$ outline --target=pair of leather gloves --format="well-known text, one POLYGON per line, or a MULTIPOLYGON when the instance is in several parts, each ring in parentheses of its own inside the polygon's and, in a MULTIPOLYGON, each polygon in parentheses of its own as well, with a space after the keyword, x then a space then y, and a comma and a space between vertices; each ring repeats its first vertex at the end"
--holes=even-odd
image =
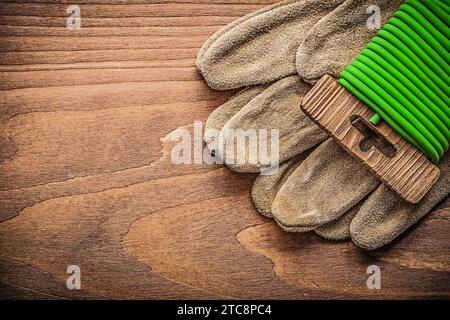
MULTIPOLYGON (((279 168, 273 175, 259 174, 252 187, 252 198, 258 211, 266 217, 272 217, 284 230, 292 232, 304 232, 313 230, 322 237, 334 240, 352 239, 355 244, 366 249, 376 249, 390 242, 420 219, 449 194, 450 188, 449 154, 445 155, 439 164, 442 173, 440 179, 420 202, 414 205, 404 201, 394 192, 383 186, 369 170, 339 146, 300 110, 301 100, 315 82, 326 73, 336 77, 365 47, 378 31, 371 26, 380 18, 382 26, 403 2, 398 0, 377 0, 377 7, 372 6, 372 1, 360 0, 287 0, 252 13, 234 22, 215 33, 202 47, 197 58, 197 67, 209 86, 214 89, 222 90, 244 88, 212 113, 206 123, 205 141, 209 150, 222 159, 229 156, 220 139, 207 132, 222 131, 229 129, 266 129, 277 129, 279 133, 279 168)), ((237 172, 262 172, 264 165, 247 161, 242 163, 228 162, 228 167, 237 172)), ((238 154, 245 154, 247 159, 258 150, 244 143, 233 150, 238 154)))

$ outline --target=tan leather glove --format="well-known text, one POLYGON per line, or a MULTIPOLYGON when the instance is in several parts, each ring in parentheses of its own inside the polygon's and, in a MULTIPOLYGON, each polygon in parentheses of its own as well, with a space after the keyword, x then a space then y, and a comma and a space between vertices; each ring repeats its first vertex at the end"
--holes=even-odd
MULTIPOLYGON (((216 33, 200 50, 196 64, 210 87, 217 89, 227 89, 255 85, 241 91, 211 114, 206 124, 206 129, 278 129, 280 133, 279 146, 280 168, 274 175, 259 175, 253 187, 252 196, 258 211, 269 217, 273 216, 280 226, 287 231, 307 231, 313 229, 320 235, 335 240, 352 237, 357 244, 365 248, 373 249, 387 243, 410 226, 415 219, 398 219, 390 222, 390 227, 366 229, 364 225, 371 208, 377 208, 375 198, 377 194, 388 192, 363 165, 354 159, 331 140, 327 140, 314 150, 311 150, 326 139, 326 135, 302 113, 299 107, 302 98, 311 87, 300 79, 313 83, 326 73, 336 75, 357 56, 378 30, 368 29, 367 23, 373 14, 370 1, 285 1, 249 15, 235 22, 216 33)), ((434 188, 418 207, 408 205, 399 198, 392 200, 392 210, 414 211, 414 217, 423 216, 448 193, 448 188, 434 188)), ((403 1, 384 1, 377 2, 381 15, 380 24, 384 24, 403 1)), ((232 170, 240 172, 259 172, 262 168, 261 164, 226 162, 232 170)), ((229 155, 219 147, 216 137, 206 135, 205 140, 210 150, 226 160, 229 155)), ((246 145, 234 152, 248 155, 254 151, 246 145)), ((376 224, 390 214, 381 214, 370 221, 376 224)), ((445 173, 439 184, 445 184, 445 173)))

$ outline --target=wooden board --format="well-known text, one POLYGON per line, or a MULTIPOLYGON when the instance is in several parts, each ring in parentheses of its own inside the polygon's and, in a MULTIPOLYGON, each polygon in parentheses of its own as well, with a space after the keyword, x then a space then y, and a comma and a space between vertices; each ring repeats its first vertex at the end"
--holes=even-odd
POLYGON ((450 200, 446 200, 419 224, 386 248, 372 252, 361 251, 349 242, 329 242, 313 234, 287 234, 272 221, 261 217, 250 202, 250 189, 255 175, 238 175, 218 165, 174 165, 169 158, 174 143, 169 138, 170 133, 180 128, 192 130, 194 120, 205 121, 210 113, 233 93, 209 90, 196 71, 194 64, 197 51, 203 42, 220 27, 273 1, 175 1, 167 2, 79 0, 83 27, 79 30, 66 30, 66 1, 28 0, 1 2, 0 7, 0 109, 0 297, 57 299, 78 298, 160 299, 165 298, 262 298, 266 299, 345 298, 411 298, 450 297, 450 200), (382 272, 382 290, 369 290, 366 285, 367 267, 373 264, 380 265, 382 272), (81 290, 69 290, 66 285, 68 265, 79 265, 81 270, 81 290))
POLYGON ((375 112, 355 97, 352 93, 342 86, 331 76, 325 74, 308 93, 302 101, 302 110, 316 123, 327 132, 343 147, 352 155, 361 161, 383 182, 390 188, 399 194, 402 198, 411 203, 417 203, 422 199, 438 179, 440 175, 440 169, 428 160, 425 155, 397 133, 384 121, 375 126, 369 122, 375 112), (364 147, 365 140, 369 140, 371 132, 373 141, 370 146, 364 147))

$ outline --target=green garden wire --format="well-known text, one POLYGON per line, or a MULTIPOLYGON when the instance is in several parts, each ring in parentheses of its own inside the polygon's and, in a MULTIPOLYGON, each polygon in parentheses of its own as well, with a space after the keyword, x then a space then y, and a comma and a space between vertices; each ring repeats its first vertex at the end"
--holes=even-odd
POLYGON ((450 99, 449 95, 450 81, 449 73, 450 45, 450 0, 406 0, 360 55, 341 73, 339 82, 364 103, 377 112, 371 120, 375 125, 382 120, 389 124, 393 129, 421 151, 434 163, 438 162, 449 148, 450 142, 450 99))

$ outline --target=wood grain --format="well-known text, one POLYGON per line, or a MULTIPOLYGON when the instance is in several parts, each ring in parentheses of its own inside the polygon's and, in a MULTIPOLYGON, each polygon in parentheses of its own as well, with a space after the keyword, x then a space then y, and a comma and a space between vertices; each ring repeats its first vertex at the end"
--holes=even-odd
POLYGON ((66 7, 71 1, 27 0, 23 1, 3 1, 0 5, 0 224, 0 298, 82 299, 131 298, 164 299, 270 298, 279 299, 330 298, 397 298, 450 297, 450 264, 449 229, 450 203, 448 199, 418 225, 388 247, 374 252, 365 252, 346 242, 331 243, 311 234, 289 234, 282 231, 270 220, 261 217, 252 206, 249 193, 255 175, 238 175, 221 166, 204 164, 176 165, 171 162, 170 154, 175 142, 171 140, 171 133, 182 128, 192 132, 194 120, 205 121, 214 108, 226 101, 232 93, 209 90, 195 70, 196 53, 203 42, 220 27, 276 0, 219 1, 195 0, 171 1, 122 1, 80 0, 82 27, 78 30, 66 30, 66 7), (382 290, 369 290, 366 286, 366 267, 375 263, 382 268, 382 290), (66 268, 73 263, 81 267, 81 290, 68 290, 66 268))

